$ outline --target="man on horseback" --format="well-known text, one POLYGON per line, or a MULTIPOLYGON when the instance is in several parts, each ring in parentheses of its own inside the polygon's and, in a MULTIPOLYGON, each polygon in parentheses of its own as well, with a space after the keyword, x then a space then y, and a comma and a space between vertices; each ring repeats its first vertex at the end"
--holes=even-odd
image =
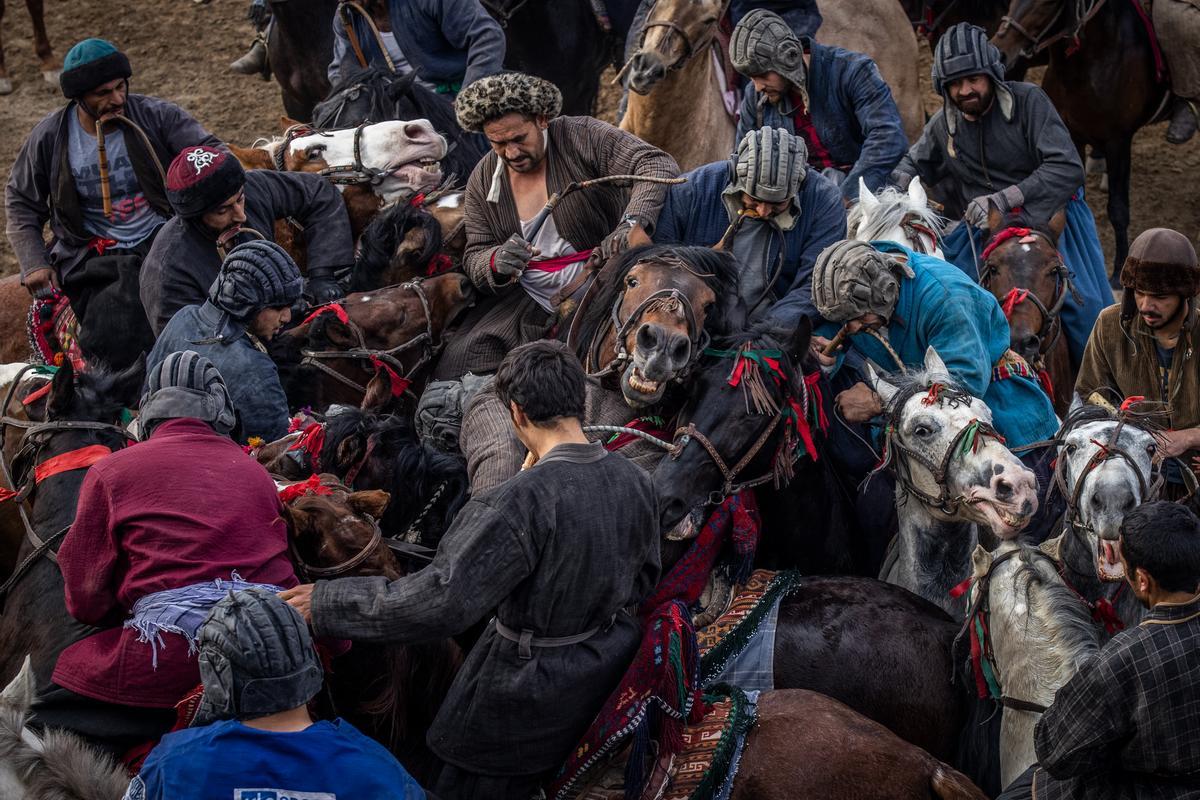
POLYGON ((90 468, 82 484, 75 521, 58 552, 67 609, 78 621, 103 629, 65 648, 57 662, 51 683, 34 702, 32 722, 44 727, 69 729, 118 755, 167 731, 175 721, 174 705, 201 681, 194 655, 189 651, 207 610, 231 590, 258 584, 277 591, 297 583, 288 555, 287 528, 274 483, 263 469, 227 437, 235 422, 234 408, 219 372, 208 359, 189 351, 172 353, 148 375, 149 390, 141 402, 140 420, 146 441, 104 457, 90 468))
POLYGON ((361 4, 370 16, 370 21, 357 13, 349 14, 347 23, 341 5, 333 18, 334 54, 327 71, 330 82, 335 85, 363 66, 385 66, 389 58, 397 72, 415 71, 418 78, 439 93, 453 97, 477 79, 502 72, 506 48, 504 33, 497 22, 485 11, 479 0, 366 0, 361 4), (373 31, 376 27, 379 31, 385 55, 373 31))
MULTIPOLYGON (((1081 400, 1119 405, 1125 398, 1139 396, 1165 404, 1171 413, 1167 429, 1158 433, 1160 457, 1183 457, 1190 452, 1200 451, 1200 373, 1196 366, 1198 340, 1196 298, 1200 291, 1200 268, 1195 250, 1187 237, 1171 229, 1155 228, 1144 232, 1133 241, 1120 278, 1125 288, 1122 303, 1102 310, 1086 348, 1074 390, 1081 400)), ((1174 461, 1165 464, 1167 478, 1175 484, 1181 481, 1174 461)))
POLYGON ((782 128, 804 139, 810 165, 838 184, 847 203, 857 198, 860 176, 873 192, 883 186, 908 147, 900 115, 889 88, 869 56, 819 44, 809 36, 797 36, 779 15, 760 9, 749 12, 734 29, 729 49, 732 66, 753 83, 744 92, 736 135, 738 142, 751 130, 764 127, 782 128))
POLYGON ((233 798, 302 797, 399 798, 421 800, 425 793, 390 752, 342 719, 314 721, 306 705, 323 689, 324 671, 305 622, 273 592, 253 588, 227 594, 210 612, 197 634, 199 672, 205 689, 191 727, 166 735, 149 755, 126 793, 126 800, 207 797, 233 798))
POLYGON ((306 246, 307 274, 305 295, 314 306, 340 298, 344 292, 334 276, 335 270, 354 264, 354 244, 345 204, 336 188, 321 176, 306 173, 265 170, 245 171, 237 159, 224 150, 201 146, 182 149, 174 158, 167 173, 166 195, 177 216, 168 221, 146 256, 141 273, 140 297, 152 328, 159 336, 173 315, 185 306, 202 304, 220 270, 224 254, 237 244, 261 238, 273 242, 276 219, 294 220, 302 229, 306 246))
POLYGON ((1172 92, 1176 97, 1174 110, 1166 134, 1167 141, 1173 144, 1183 144, 1196 134, 1200 112, 1200 3, 1195 0, 1155 0, 1151 4, 1154 32, 1162 46, 1169 73, 1172 92))
POLYGON ((999 800, 1018 800, 1035 796, 1040 800, 1105 800, 1121 798, 1194 798, 1200 790, 1200 757, 1194 742, 1200 723, 1200 598, 1200 519, 1183 505, 1158 500, 1130 511, 1121 525, 1120 553, 1129 589, 1150 612, 1140 625, 1120 632, 1104 646, 1097 658, 1081 665, 1075 675, 1057 691, 1053 702, 1036 726, 1034 740, 1039 761, 1005 790, 999 800))
POLYGON ((808 152, 803 139, 779 128, 764 128, 746 133, 729 161, 706 165, 686 174, 687 182, 671 187, 654 235, 658 242, 708 246, 719 244, 740 261, 738 292, 748 314, 771 308, 770 313, 783 327, 794 328, 802 315, 818 317, 812 303, 812 267, 821 250, 846 236, 846 215, 837 186, 807 164, 808 152))
POLYGON ((634 182, 630 189, 609 183, 566 195, 549 216, 538 218, 550 195, 564 190, 568 184, 618 174, 664 179, 674 177, 679 170, 671 157, 633 135, 592 117, 560 117, 561 93, 551 82, 526 74, 508 73, 480 79, 456 99, 457 118, 464 130, 485 133, 493 149, 472 171, 465 193, 466 247, 463 266, 477 289, 493 298, 476 306, 447 345, 434 374, 439 379, 457 378, 467 372, 490 373, 512 347, 544 336, 560 303, 582 289, 591 264, 601 264, 630 245, 648 243, 667 191, 660 183, 634 182))
POLYGON ((446 762, 434 791, 442 798, 530 798, 553 775, 623 675, 641 642, 638 624, 623 609, 641 602, 657 581, 659 570, 658 508, 648 475, 626 459, 588 441, 581 428, 586 376, 575 357, 560 343, 536 342, 514 349, 496 372, 496 388, 535 464, 493 490, 473 496, 447 532, 431 566, 390 583, 384 578, 349 578, 301 586, 282 595, 311 621, 318 636, 401 643, 424 641, 461 632, 494 611, 496 615, 470 652, 427 736, 429 747, 446 762))
POLYGON ((1061 312, 1073 364, 1079 364, 1085 343, 1100 310, 1111 303, 1106 268, 1092 213, 1083 198, 1083 168, 1069 132, 1047 95, 1035 84, 1005 81, 1001 55, 981 27, 959 22, 940 38, 935 51, 932 70, 934 88, 943 95, 944 105, 926 125, 921 137, 910 149, 893 174, 892 181, 905 188, 915 175, 928 187, 948 178, 949 205, 965 210, 965 222, 943 239, 945 257, 974 279, 979 275, 979 258, 986 244, 989 213, 994 209, 1004 216, 1019 209, 1037 228, 1047 228, 1050 218, 1065 207, 1066 227, 1057 245, 1082 301, 1069 294, 1061 312))
POLYGON ((264 347, 291 319, 291 307, 300 297, 302 279, 294 260, 279 246, 269 241, 251 241, 234 248, 226 258, 203 303, 183 307, 163 329, 146 362, 151 371, 170 353, 191 348, 212 361, 221 374, 230 376, 226 383, 238 423, 234 438, 242 443, 253 437, 272 442, 288 434, 289 408, 276 365, 264 347))
POLYGON ((38 299, 52 298, 61 286, 81 324, 83 353, 114 361, 111 342, 98 341, 89 334, 89 314, 117 319, 123 339, 148 346, 153 337, 138 306, 138 268, 164 222, 171 216, 160 165, 184 147, 221 144, 181 107, 160 99, 129 93, 130 62, 111 42, 89 38, 74 46, 67 54, 59 81, 68 104, 39 121, 18 152, 5 191, 6 230, 20 267, 23 285, 38 299), (42 235, 47 222, 53 238, 48 246, 42 235))

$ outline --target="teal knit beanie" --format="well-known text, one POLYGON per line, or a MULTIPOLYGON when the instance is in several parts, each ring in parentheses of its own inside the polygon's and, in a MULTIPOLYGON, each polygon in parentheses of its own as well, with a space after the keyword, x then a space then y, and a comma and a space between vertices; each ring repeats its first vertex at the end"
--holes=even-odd
POLYGON ((63 69, 60 75, 60 85, 64 95, 69 99, 76 99, 98 86, 118 78, 128 79, 132 74, 129 59, 109 41, 97 38, 90 38, 79 42, 69 50, 64 60, 63 69))

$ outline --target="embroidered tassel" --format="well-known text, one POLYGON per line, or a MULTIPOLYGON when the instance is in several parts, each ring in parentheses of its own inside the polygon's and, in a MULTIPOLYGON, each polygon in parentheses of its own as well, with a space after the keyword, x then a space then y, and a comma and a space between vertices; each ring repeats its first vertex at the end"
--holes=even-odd
POLYGON ((320 473, 320 457, 324 442, 325 434, 325 428, 322 423, 312 422, 301 435, 288 449, 290 451, 303 450, 310 460, 313 473, 320 473))
POLYGON ((401 376, 389 365, 375 355, 371 355, 370 360, 375 369, 377 375, 382 371, 387 375, 389 382, 391 395, 396 398, 400 398, 409 387, 411 382, 407 379, 401 376))

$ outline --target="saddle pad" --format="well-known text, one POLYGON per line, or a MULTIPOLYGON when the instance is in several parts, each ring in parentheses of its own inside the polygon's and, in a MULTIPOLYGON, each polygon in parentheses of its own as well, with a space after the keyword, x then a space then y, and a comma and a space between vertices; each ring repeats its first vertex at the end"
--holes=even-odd
MULTIPOLYGON (((796 570, 778 572, 767 570, 756 570, 730 603, 729 609, 711 624, 697 631, 697 642, 701 655, 701 685, 706 685, 719 676, 724 677, 739 658, 749 650, 756 636, 765 625, 770 624, 772 637, 776 610, 781 599, 800 585, 802 575, 796 570)), ((773 646, 765 651, 767 657, 773 656, 773 646)), ((756 665, 746 665, 753 670, 756 665)))
POLYGON ((712 708, 699 723, 688 725, 684 731, 684 745, 682 751, 675 756, 671 765, 669 783, 662 800, 708 800, 717 796, 722 788, 732 782, 734 770, 744 737, 755 721, 754 707, 744 692, 734 687, 722 686, 704 699, 712 708))

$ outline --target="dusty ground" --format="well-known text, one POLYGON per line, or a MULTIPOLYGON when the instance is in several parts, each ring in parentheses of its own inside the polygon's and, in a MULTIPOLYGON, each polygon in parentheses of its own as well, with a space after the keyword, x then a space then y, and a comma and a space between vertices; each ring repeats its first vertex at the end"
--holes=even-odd
MULTIPOLYGON (((244 18, 247 0, 215 0, 206 6, 183 0, 47 0, 46 20, 57 54, 61 57, 73 42, 90 35, 112 39, 129 55, 135 71, 133 90, 174 99, 221 137, 241 144, 277 130, 282 107, 276 85, 229 73, 226 65, 243 52, 250 40, 250 29, 244 18)), ((1135 140, 1131 236, 1150 226, 1169 226, 1195 237, 1200 234, 1200 193, 1194 189, 1200 177, 1200 136, 1184 147, 1168 146, 1163 139, 1164 124, 1143 129, 1135 140)), ((32 51, 30 24, 22 3, 11 3, 2 24, 9 70, 18 86, 13 94, 0 99, 0 176, 6 177, 19 145, 35 122, 63 102, 57 88, 42 82, 32 51)), ((1111 258, 1112 236, 1104 209, 1106 198, 1094 177, 1089 182, 1089 201, 1095 211, 1104 247, 1111 258)), ((0 236, 0 275, 15 271, 15 263, 6 239, 0 236)), ((602 116, 611 120, 616 98, 610 89, 601 101, 602 116)), ((928 55, 924 55, 921 72, 928 76, 928 55)))

